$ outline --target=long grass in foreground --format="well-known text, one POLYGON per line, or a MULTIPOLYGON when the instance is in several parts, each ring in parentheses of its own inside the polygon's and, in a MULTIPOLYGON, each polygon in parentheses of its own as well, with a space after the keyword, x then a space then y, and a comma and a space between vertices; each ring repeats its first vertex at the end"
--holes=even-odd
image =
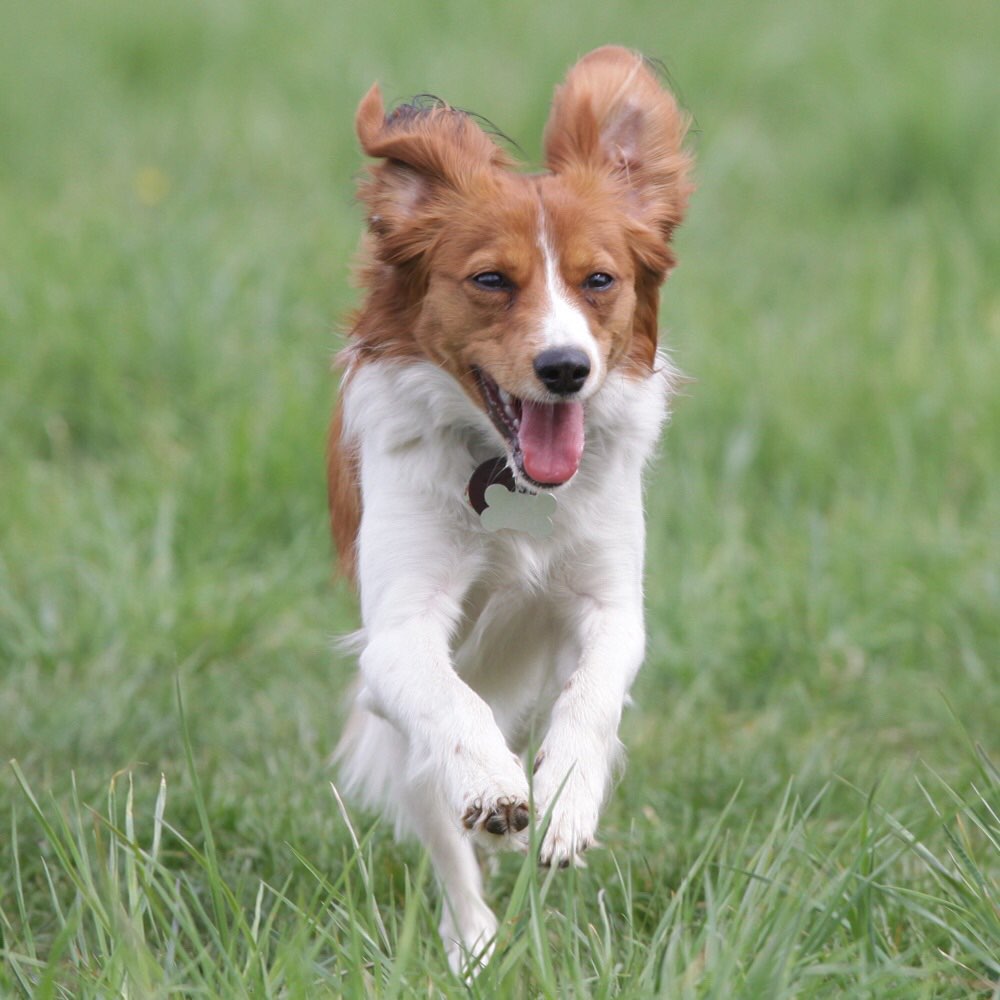
POLYGON ((857 793, 857 817, 847 825, 828 806, 828 789, 806 802, 787 791, 769 814, 744 825, 729 822, 740 793, 719 814, 681 878, 648 883, 643 852, 619 851, 602 860, 600 873, 540 871, 531 858, 505 860, 492 881, 504 889, 496 958, 471 985, 451 977, 434 930, 437 914, 425 857, 399 863, 390 895, 378 892, 373 834, 359 835, 338 796, 332 791, 350 839, 339 866, 329 873, 291 844, 285 845, 288 873, 281 885, 222 870, 201 794, 196 798, 202 826, 183 832, 171 822, 168 785, 161 777, 151 816, 136 815, 133 773, 114 776, 102 810, 89 809, 74 792, 65 804, 39 801, 16 762, 12 764, 25 804, 14 812, 8 856, 15 874, 12 908, 0 911, 4 942, 0 985, 27 997, 316 996, 579 996, 583 997, 998 996, 1000 895, 990 868, 1000 844, 1000 774, 980 752, 978 782, 961 792, 929 773, 915 779, 925 805, 902 815, 883 810, 874 794, 857 793), (35 943, 27 899, 34 893, 20 861, 29 844, 45 858, 42 871, 57 931, 41 950, 35 943), (36 834, 27 838, 17 816, 25 814, 36 834))

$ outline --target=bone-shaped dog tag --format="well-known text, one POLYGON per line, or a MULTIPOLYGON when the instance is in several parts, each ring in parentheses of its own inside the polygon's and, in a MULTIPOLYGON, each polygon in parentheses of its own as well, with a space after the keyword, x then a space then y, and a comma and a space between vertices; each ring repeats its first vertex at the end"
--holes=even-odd
POLYGON ((496 483, 487 488, 485 492, 486 507, 480 515, 481 523, 487 531, 494 532, 504 529, 523 531, 537 538, 549 537, 553 530, 552 518, 557 505, 556 499, 549 493, 535 494, 508 490, 504 485, 496 483))

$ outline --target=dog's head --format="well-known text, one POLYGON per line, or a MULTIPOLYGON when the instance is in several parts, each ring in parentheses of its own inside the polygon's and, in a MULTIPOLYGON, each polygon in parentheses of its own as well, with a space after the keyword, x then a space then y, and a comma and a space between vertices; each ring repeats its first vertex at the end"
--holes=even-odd
POLYGON ((381 355, 428 358, 451 374, 492 421, 519 476, 540 486, 559 485, 575 475, 583 452, 586 402, 616 368, 638 376, 648 373, 656 357, 658 289, 674 262, 669 239, 683 216, 689 191, 689 158, 681 147, 688 120, 640 55, 619 47, 604 47, 579 60, 557 91, 543 140, 547 173, 523 174, 472 116, 437 102, 402 106, 386 115, 377 85, 359 105, 355 124, 364 152, 378 159, 360 186, 370 232, 369 297, 355 331, 361 349, 381 355))

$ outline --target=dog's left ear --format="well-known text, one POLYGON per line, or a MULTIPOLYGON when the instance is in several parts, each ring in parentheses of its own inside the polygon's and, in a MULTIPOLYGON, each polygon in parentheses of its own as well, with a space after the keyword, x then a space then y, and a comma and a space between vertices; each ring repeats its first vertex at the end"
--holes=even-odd
POLYGON ((623 208, 634 224, 629 241, 640 267, 636 283, 637 300, 630 357, 647 371, 654 365, 657 337, 659 287, 675 262, 669 243, 675 228, 682 221, 692 187, 689 178, 691 159, 682 147, 689 120, 640 54, 618 46, 605 46, 586 55, 571 68, 564 83, 556 89, 552 110, 544 134, 545 161, 553 172, 567 176, 575 173, 604 175, 621 193, 623 208))
POLYGON ((608 173, 623 187, 631 215, 658 232, 665 244, 682 219, 692 187, 688 179, 690 158, 682 147, 689 120, 640 54, 618 46, 606 46, 589 53, 571 68, 564 83, 556 89, 552 110, 544 134, 545 163, 557 174, 579 168, 608 173))

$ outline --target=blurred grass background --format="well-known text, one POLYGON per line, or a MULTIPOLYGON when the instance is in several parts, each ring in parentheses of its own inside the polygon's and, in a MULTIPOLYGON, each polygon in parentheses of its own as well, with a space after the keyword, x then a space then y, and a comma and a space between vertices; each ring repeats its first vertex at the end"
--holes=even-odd
MULTIPOLYGON (((450 0, 409 4, 175 2, 155 5, 3 1, 0 60, 0 752, 60 808, 74 778, 80 801, 101 803, 113 773, 135 771, 137 798, 151 811, 160 771, 167 775, 172 823, 195 838, 197 797, 184 757, 175 693, 178 680, 222 872, 282 884, 296 866, 289 844, 320 869, 339 870, 348 835, 324 787, 352 664, 330 650, 329 637, 354 625, 353 599, 331 581, 322 464, 338 323, 356 299, 348 274, 361 223, 351 188, 361 162, 351 129, 354 106, 375 78, 390 100, 430 91, 492 119, 535 163, 551 90, 576 56, 603 42, 623 42, 660 58, 695 123, 698 190, 678 245, 682 265, 667 284, 662 317, 677 363, 691 376, 649 486, 649 657, 624 728, 631 764, 603 822, 608 851, 579 882, 582 907, 619 856, 641 855, 647 890, 678 885, 729 798, 728 822, 759 847, 790 784, 796 796, 824 795, 823 831, 843 832, 872 792, 883 807, 934 825, 919 775, 940 774, 961 797, 982 772, 971 743, 1000 752, 1000 198, 1000 93, 996 71, 1000 8, 995 2, 759 3, 501 4, 478 8, 450 0)), ((0 830, 18 816, 23 829, 19 866, 0 864, 0 906, 9 954, 35 939, 40 964, 58 925, 23 793, 11 773, 0 781, 0 830)), ((377 830, 378 865, 389 899, 416 853, 391 846, 377 830)), ((989 991, 989 963, 965 977, 935 979, 924 996, 989 991)), ((995 894, 997 847, 986 838, 977 869, 995 894)), ((899 954, 935 924, 905 924, 899 954)))

